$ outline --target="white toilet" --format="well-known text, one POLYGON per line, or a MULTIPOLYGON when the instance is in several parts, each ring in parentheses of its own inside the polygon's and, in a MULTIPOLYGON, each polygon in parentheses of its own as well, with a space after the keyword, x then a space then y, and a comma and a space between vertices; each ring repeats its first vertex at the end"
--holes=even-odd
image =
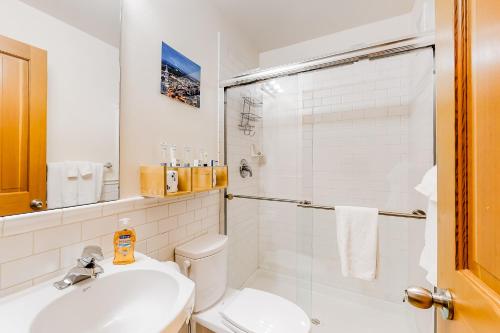
POLYGON ((194 324, 198 323, 207 328, 217 333, 310 333, 310 320, 304 311, 295 304, 279 296, 258 290, 247 288, 240 290, 226 289, 227 277, 227 236, 221 235, 206 235, 175 248, 175 259, 184 274, 195 282, 195 302, 193 318, 194 324))

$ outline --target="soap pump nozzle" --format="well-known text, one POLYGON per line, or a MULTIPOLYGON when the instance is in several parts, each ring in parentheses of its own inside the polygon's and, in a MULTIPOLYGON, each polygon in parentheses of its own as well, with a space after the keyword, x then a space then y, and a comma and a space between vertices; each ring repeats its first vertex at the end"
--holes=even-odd
POLYGON ((119 221, 119 228, 123 230, 129 229, 130 222, 130 218, 121 218, 119 221))

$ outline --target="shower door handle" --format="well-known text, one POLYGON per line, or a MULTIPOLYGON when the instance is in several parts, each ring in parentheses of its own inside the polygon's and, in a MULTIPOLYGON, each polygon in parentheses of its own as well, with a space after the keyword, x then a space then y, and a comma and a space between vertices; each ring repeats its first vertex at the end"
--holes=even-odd
POLYGON ((409 287, 405 292, 403 302, 409 302, 412 306, 423 309, 427 309, 433 306, 433 305, 438 307, 443 318, 443 319, 452 320, 454 313, 454 302, 452 294, 448 289, 443 289, 437 288, 437 292, 432 292, 427 289, 420 287, 409 287))

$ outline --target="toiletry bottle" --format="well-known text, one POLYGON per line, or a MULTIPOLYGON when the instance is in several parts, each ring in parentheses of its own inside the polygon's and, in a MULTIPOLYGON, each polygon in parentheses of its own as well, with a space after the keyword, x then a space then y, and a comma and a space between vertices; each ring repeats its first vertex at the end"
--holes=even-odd
POLYGON ((192 153, 191 155, 192 149, 190 146, 185 146, 184 149, 184 167, 190 167, 191 165, 192 153))
POLYGON ((208 160, 208 152, 205 150, 203 150, 202 161, 203 159, 203 166, 206 166, 204 167, 208 166, 209 161, 208 160))
POLYGON ((171 167, 175 167, 179 166, 178 163, 178 161, 176 155, 176 149, 177 151, 176 145, 171 145, 170 148, 170 165, 171 167))
POLYGON ((203 148, 199 148, 199 150, 198 159, 195 159, 194 162, 194 166, 196 167, 200 167, 204 166, 203 163, 204 150, 203 148))
POLYGON ((164 166, 168 166, 168 160, 167 153, 168 147, 167 143, 163 142, 160 144, 161 150, 161 165, 164 166))
POLYGON ((113 264, 117 265, 121 265, 130 264, 135 262, 134 253, 135 244, 136 240, 136 234, 134 230, 129 227, 130 218, 122 218, 119 222, 119 230, 115 232, 114 239, 114 250, 115 254, 114 257, 113 264))

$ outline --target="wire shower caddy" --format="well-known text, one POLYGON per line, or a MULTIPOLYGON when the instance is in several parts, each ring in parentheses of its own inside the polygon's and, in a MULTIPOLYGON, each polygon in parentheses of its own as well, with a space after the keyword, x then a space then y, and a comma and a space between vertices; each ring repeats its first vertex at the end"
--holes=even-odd
POLYGON ((250 136, 255 136, 255 123, 261 119, 262 117, 258 115, 255 109, 263 106, 263 102, 255 98, 248 96, 243 96, 243 106, 241 114, 240 112, 241 118, 238 127, 245 135, 250 136))

